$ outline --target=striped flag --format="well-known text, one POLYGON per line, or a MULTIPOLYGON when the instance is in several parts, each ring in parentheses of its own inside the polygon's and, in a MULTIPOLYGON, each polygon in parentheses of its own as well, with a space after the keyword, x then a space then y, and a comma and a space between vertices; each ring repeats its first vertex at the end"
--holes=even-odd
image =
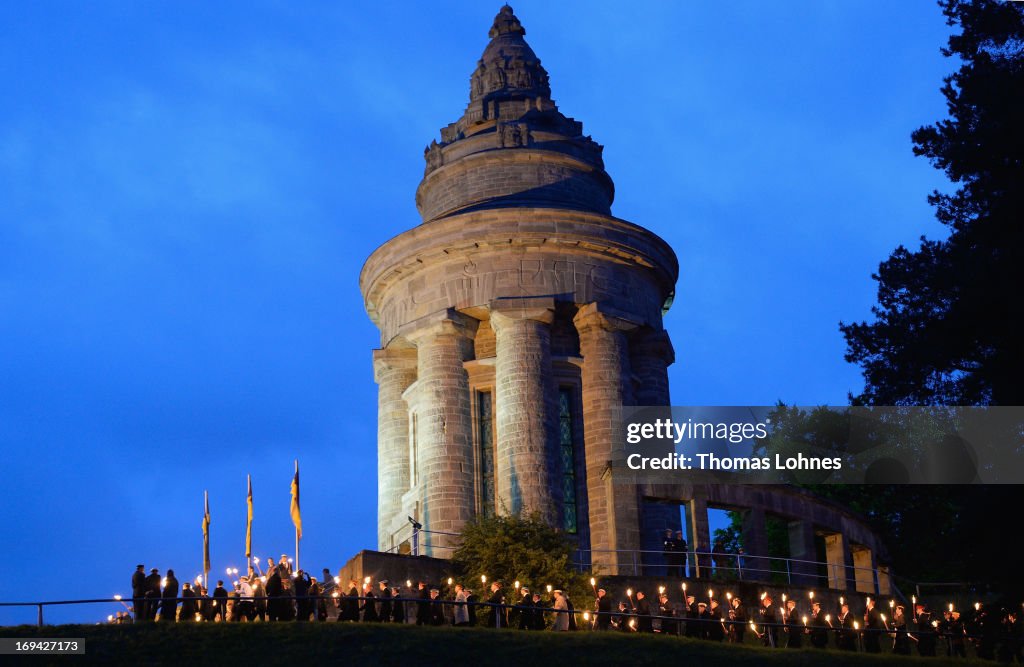
POLYGON ((210 512, 208 498, 208 492, 204 490, 204 512, 202 524, 204 544, 203 551, 203 563, 204 573, 208 573, 210 569, 209 540, 210 512))
POLYGON ((251 558, 252 554, 252 531, 253 509, 253 498, 251 480, 251 476, 247 476, 248 482, 247 505, 246 547, 246 552, 245 554, 247 559, 251 558))
POLYGON ((302 535, 302 523, 300 509, 299 472, 297 460, 295 462, 295 474, 291 486, 291 502, 290 511, 292 520, 296 531, 297 539, 301 539, 302 535))

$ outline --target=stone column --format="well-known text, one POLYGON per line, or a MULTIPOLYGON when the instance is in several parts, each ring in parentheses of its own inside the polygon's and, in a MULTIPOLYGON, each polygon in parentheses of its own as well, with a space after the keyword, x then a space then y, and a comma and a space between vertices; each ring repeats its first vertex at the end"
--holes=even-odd
MULTIPOLYGON (((629 333, 630 363, 633 374, 635 404, 639 406, 671 406, 667 368, 674 362, 674 353, 667 332, 654 330, 649 327, 643 327, 629 333)), ((682 530, 680 507, 678 503, 648 502, 642 504, 642 520, 645 575, 663 571, 660 565, 665 564, 666 569, 671 569, 661 552, 666 527, 674 532, 682 530)), ((663 418, 671 418, 670 411, 666 408, 663 418)))
POLYGON ((793 584, 808 586, 819 586, 823 583, 818 576, 818 567, 816 563, 803 561, 817 561, 817 555, 815 545, 815 536, 813 524, 808 521, 801 520, 788 523, 788 533, 791 559, 795 559, 790 562, 790 576, 793 584))
POLYGON ((675 361, 674 350, 667 332, 663 330, 657 331, 645 326, 630 335, 630 364, 636 381, 635 394, 635 404, 641 406, 671 406, 667 368, 675 361))
POLYGON ((597 304, 592 303, 580 309, 574 320, 580 339, 580 348, 583 359, 582 375, 582 399, 584 411, 584 434, 588 496, 588 521, 590 530, 593 564, 608 574, 628 574, 640 568, 638 554, 614 551, 635 551, 639 549, 639 502, 636 485, 614 484, 613 452, 624 447, 621 437, 621 406, 633 404, 630 378, 626 334, 635 324, 601 310, 597 304))
POLYGON ((688 551, 693 552, 704 552, 694 555, 688 555, 689 567, 688 573, 691 578, 711 578, 712 570, 710 527, 708 517, 707 498, 695 488, 694 497, 687 503, 688 551))
POLYGON ((373 351, 374 377, 379 387, 378 392, 378 549, 384 551, 390 548, 390 526, 393 518, 402 511, 401 497, 410 487, 409 446, 409 416, 408 407, 401 395, 416 380, 417 353, 415 349, 379 349, 373 351))
POLYGON ((495 484, 496 488, 495 510, 500 513, 538 512, 550 523, 560 526, 561 488, 552 481, 560 471, 560 461, 554 456, 557 452, 557 393, 552 372, 550 348, 550 325, 554 318, 554 299, 514 298, 491 302, 490 323, 496 334, 495 398, 496 428, 495 484))
MULTIPOLYGON (((467 372, 462 364, 473 357, 472 336, 476 328, 476 321, 450 309, 414 322, 415 329, 405 336, 417 344, 418 397, 417 430, 420 477, 428 482, 421 485, 421 521, 425 530, 458 533, 474 513, 474 466, 471 407, 467 372)), ((448 558, 451 554, 450 547, 458 543, 457 537, 428 533, 422 537, 429 547, 422 552, 429 556, 448 558)))
POLYGON ((741 575, 743 580, 766 581, 770 579, 769 567, 766 517, 763 507, 755 506, 744 512, 742 530, 742 541, 745 554, 740 560, 741 575))

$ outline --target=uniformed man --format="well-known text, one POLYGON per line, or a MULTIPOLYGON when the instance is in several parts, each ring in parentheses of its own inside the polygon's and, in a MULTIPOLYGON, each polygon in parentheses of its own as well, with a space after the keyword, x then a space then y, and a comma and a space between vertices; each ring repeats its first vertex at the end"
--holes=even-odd
POLYGON ((802 647, 802 636, 805 630, 797 611, 796 601, 790 597, 785 604, 785 612, 784 619, 786 638, 786 647, 798 649, 802 647))
POLYGON ((843 604, 837 619, 836 627, 838 632, 837 639, 837 646, 840 650, 853 651, 857 651, 857 634, 854 625, 855 620, 850 613, 849 604, 843 604))
POLYGON ((678 622, 674 618, 676 614, 674 605, 670 602, 667 594, 663 592, 659 597, 658 615, 661 617, 660 622, 661 634, 678 635, 678 622))
POLYGON ((809 639, 812 646, 819 649, 823 649, 827 647, 828 643, 828 624, 822 611, 820 602, 814 601, 812 604, 812 608, 809 625, 810 630, 809 639))
POLYGON ((931 613, 923 603, 916 606, 916 631, 913 636, 917 639, 918 653, 924 657, 936 657, 936 652, 938 635, 937 632, 938 621, 933 619, 931 613))
POLYGON ((864 621, 864 648, 867 653, 881 653, 881 648, 880 641, 884 627, 880 617, 880 613, 876 609, 874 599, 867 598, 865 612, 863 617, 864 621))
POLYGON ((734 597, 731 601, 731 608, 729 611, 729 631, 730 641, 740 644, 744 642, 747 625, 747 617, 740 598, 734 597))
POLYGON ((759 611, 760 621, 763 626, 762 640, 765 646, 774 648, 778 646, 777 637, 777 625, 779 621, 772 603, 773 601, 770 595, 766 593, 761 600, 761 607, 759 611))

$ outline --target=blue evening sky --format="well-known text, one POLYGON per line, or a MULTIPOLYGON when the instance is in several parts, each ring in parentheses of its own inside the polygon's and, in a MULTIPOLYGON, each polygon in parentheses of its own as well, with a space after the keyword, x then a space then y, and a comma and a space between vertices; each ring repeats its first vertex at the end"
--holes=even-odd
MULTIPOLYGON (((6 3, 0 13, 0 437, 4 489, 0 517, 10 576, 0 579, 0 601, 127 595, 134 564, 175 569, 183 581, 200 571, 202 490, 211 496, 214 573, 243 564, 245 474, 253 475, 256 507, 255 546, 261 557, 293 550, 287 499, 294 457, 303 470, 304 567, 337 569, 358 550, 376 546, 375 390, 370 353, 379 339, 362 306, 357 280, 361 264, 376 246, 419 222, 413 196, 423 170, 422 149, 465 109, 469 79, 500 3, 69 2, 6 3)), ((955 66, 939 54, 949 30, 934 2, 522 2, 513 5, 549 74, 556 102, 601 144, 618 193, 612 212, 656 231, 674 247, 682 264, 676 301, 666 320, 678 357, 670 375, 675 404, 842 403, 861 386, 859 372, 845 363, 837 321, 867 318, 876 289, 869 275, 896 245, 943 233, 924 198, 942 176, 911 152, 910 131, 945 115, 940 78, 955 66)), ((116 610, 103 605, 47 611, 47 621, 97 620, 116 610)), ((0 623, 34 622, 34 610, 0 610, 0 623)))

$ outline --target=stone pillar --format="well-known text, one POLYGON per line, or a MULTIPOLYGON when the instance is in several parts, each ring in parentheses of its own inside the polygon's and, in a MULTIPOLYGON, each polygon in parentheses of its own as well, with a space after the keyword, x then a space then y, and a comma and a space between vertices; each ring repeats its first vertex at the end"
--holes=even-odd
POLYGON ((639 558, 635 551, 639 549, 639 499, 635 485, 614 484, 613 452, 624 447, 621 437, 621 406, 633 404, 629 370, 626 331, 635 327, 633 323, 603 311, 593 302, 580 309, 574 320, 580 339, 580 348, 583 359, 582 376, 582 398, 584 414, 584 434, 588 496, 588 521, 590 530, 593 565, 609 575, 627 574, 638 570, 639 558))
POLYGON ((373 351, 374 375, 378 388, 378 549, 384 551, 390 548, 390 526, 394 517, 402 511, 402 495, 410 489, 409 443, 409 411, 401 394, 416 380, 417 354, 416 349, 379 349, 373 351))
POLYGON ((667 368, 675 361, 674 351, 667 332, 653 330, 647 326, 630 335, 630 363, 635 380, 635 404, 639 406, 670 406, 671 402, 667 368))
POLYGON ((828 567, 828 574, 829 588, 836 590, 847 590, 848 586, 847 577, 847 567, 853 563, 848 563, 849 555, 844 536, 840 533, 825 536, 826 556, 828 567))
POLYGON ((760 581, 768 581, 770 577, 769 568, 767 531, 765 511, 759 506, 746 510, 743 515, 742 536, 743 549, 745 553, 740 559, 740 575, 743 580, 760 581))
POLYGON ((856 592, 871 594, 877 594, 875 582, 874 559, 872 549, 863 546, 859 546, 851 549, 852 553, 856 592))
POLYGON ((892 595, 892 587, 891 574, 889 566, 877 565, 878 596, 888 596, 892 595))
POLYGON ((818 577, 817 564, 812 561, 817 561, 816 553, 814 528, 811 522, 802 520, 790 522, 788 527, 791 562, 789 568, 792 584, 810 586, 819 586, 823 583, 818 577))
POLYGON ((560 526, 561 488, 552 482, 561 467, 557 454, 557 392, 552 371, 550 348, 550 325, 554 318, 554 299, 515 298, 492 301, 490 322, 496 337, 495 395, 496 427, 495 481, 496 487, 495 510, 499 513, 539 512, 550 523, 560 526))
MULTIPOLYGON (((406 336, 417 345, 418 397, 417 432, 420 476, 428 482, 421 485, 421 521, 425 530, 458 533, 474 513, 474 466, 471 407, 467 373, 462 363, 473 357, 472 337, 477 322, 450 309, 415 322, 416 328, 406 336)), ((422 539, 430 546, 422 552, 429 556, 448 558, 452 554, 449 548, 459 541, 453 536, 427 533, 422 539)))
POLYGON ((688 556, 690 577, 710 579, 712 574, 711 543, 707 503, 706 499, 703 495, 699 495, 695 489, 694 496, 687 504, 687 544, 689 552, 702 552, 692 556, 688 556))

